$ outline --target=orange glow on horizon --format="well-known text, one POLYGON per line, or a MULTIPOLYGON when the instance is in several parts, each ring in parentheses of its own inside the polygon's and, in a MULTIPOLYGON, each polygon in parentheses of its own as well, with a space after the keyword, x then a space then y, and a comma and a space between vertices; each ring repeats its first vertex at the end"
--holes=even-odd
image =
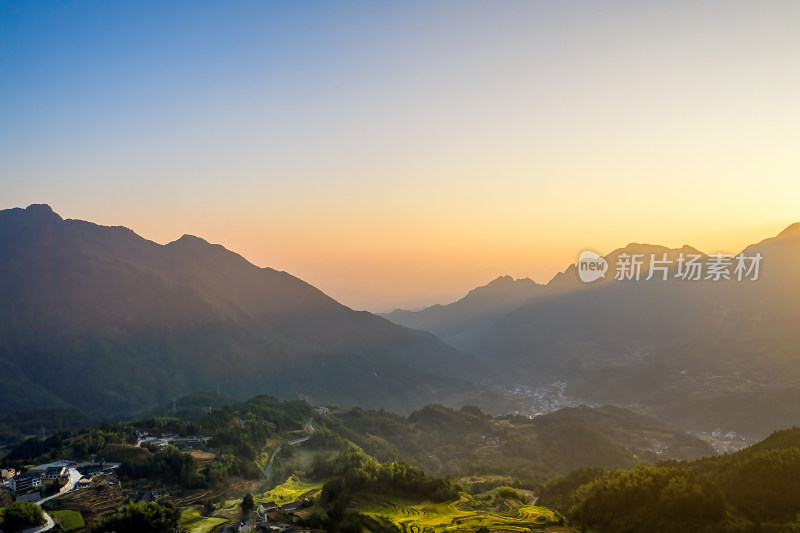
POLYGON ((528 277, 539 283, 546 283, 573 262, 583 248, 592 248, 606 254, 633 241, 664 245, 673 248, 687 244, 707 252, 725 251, 735 253, 748 245, 777 234, 794 221, 751 223, 743 219, 738 226, 722 227, 681 224, 626 225, 617 220, 593 228, 582 222, 572 226, 563 223, 556 233, 555 223, 536 231, 523 227, 512 233, 508 227, 477 230, 465 223, 461 233, 453 220, 439 225, 425 220, 402 227, 360 224, 353 220, 326 224, 322 220, 303 226, 297 221, 259 220, 255 215, 238 212, 221 224, 207 218, 199 224, 189 218, 177 217, 165 220, 125 221, 114 215, 107 215, 102 223, 128 226, 144 237, 163 244, 177 239, 184 233, 193 234, 238 253, 254 264, 286 271, 312 284, 330 296, 353 308, 384 312, 397 308, 419 308, 437 303, 446 304, 461 298, 470 290, 503 275, 519 278, 528 277))

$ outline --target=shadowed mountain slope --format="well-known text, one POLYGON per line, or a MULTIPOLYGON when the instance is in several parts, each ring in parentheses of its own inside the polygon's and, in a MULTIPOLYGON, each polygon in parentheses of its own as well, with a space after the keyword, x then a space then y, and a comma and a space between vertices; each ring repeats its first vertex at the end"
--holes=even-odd
POLYGON ((485 368, 473 357, 445 345, 429 333, 406 329, 369 313, 352 311, 291 274, 257 267, 222 247, 188 235, 164 246, 151 242, 122 227, 105 227, 77 220, 64 220, 44 205, 0 211, 0 356, 5 388, 0 404, 5 411, 52 406, 72 406, 98 414, 129 412, 191 392, 217 389, 240 398, 264 392, 286 398, 306 397, 319 402, 385 407, 404 411, 473 388, 470 380, 485 373, 485 368))
MULTIPOLYGON (((714 258, 687 246, 675 249, 646 244, 631 244, 605 255, 609 268, 605 278, 588 284, 580 281, 576 264, 554 277, 546 287, 538 287, 535 298, 519 295, 518 304, 508 306, 502 316, 481 317, 478 324, 467 320, 449 322, 448 336, 473 335, 461 348, 476 354, 502 374, 507 381, 527 385, 566 381, 568 394, 586 401, 631 406, 652 410, 663 418, 688 429, 709 431, 722 426, 762 438, 771 430, 800 423, 800 410, 769 400, 796 397, 800 388, 800 274, 800 224, 794 224, 778 235, 747 247, 742 253, 750 259, 760 253, 758 280, 752 272, 739 280, 734 256, 727 271, 729 279, 709 280, 708 264, 714 258), (699 281, 678 277, 678 259, 697 254, 704 265, 699 281), (617 268, 624 257, 638 256, 642 263, 639 280, 616 280, 617 268), (657 269, 649 281, 651 257, 660 260, 670 261, 666 281, 657 269)), ((403 322, 438 333, 436 322, 419 322, 426 310, 403 322)))
POLYGON ((509 276, 502 276, 485 285, 472 290, 464 298, 447 305, 435 305, 416 312, 398 309, 390 313, 381 315, 395 323, 409 327, 429 331, 452 346, 467 350, 472 348, 476 340, 482 336, 492 324, 513 310, 532 299, 544 293, 544 286, 536 283, 527 278, 515 280, 509 276))

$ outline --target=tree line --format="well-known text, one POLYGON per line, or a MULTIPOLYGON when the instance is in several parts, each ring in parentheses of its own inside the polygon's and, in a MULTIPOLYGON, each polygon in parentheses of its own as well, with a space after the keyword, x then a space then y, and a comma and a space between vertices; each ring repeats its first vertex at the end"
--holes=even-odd
POLYGON ((631 533, 640 531, 681 532, 690 530, 711 533, 735 533, 758 532, 780 533, 800 530, 800 428, 778 431, 762 442, 734 454, 706 458, 691 462, 668 461, 654 466, 644 465, 628 470, 606 472, 599 469, 582 469, 548 483, 539 490, 540 503, 566 513, 573 525, 586 532, 631 533))

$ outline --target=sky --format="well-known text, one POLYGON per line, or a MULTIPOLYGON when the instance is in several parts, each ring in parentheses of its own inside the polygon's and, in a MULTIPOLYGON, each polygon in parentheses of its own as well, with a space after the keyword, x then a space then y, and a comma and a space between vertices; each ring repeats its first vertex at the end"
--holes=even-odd
POLYGON ((696 247, 706 252, 737 252, 800 219, 800 2, 697 2, 457 1, 445 0, 365 2, 177 1, 167 2, 7 1, 0 2, 0 209, 46 203, 64 217, 129 227, 144 237, 165 244, 189 233, 234 250, 256 264, 291 272, 352 308, 379 311, 447 303, 503 274, 546 282, 589 248, 605 253, 631 242, 696 247))

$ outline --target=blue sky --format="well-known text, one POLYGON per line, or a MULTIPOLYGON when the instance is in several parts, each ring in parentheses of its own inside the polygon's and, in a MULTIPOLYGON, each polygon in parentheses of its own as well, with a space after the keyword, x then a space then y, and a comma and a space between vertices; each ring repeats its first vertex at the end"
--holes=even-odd
POLYGON ((45 201, 64 216, 129 227, 162 244, 190 232, 239 252, 256 264, 288 270, 354 307, 376 309, 443 302, 499 275, 528 276, 544 283, 587 245, 604 252, 635 240, 734 251, 799 219, 800 125, 800 4, 791 2, 303 2, 88 2, 0 2, 0 209, 45 201))

